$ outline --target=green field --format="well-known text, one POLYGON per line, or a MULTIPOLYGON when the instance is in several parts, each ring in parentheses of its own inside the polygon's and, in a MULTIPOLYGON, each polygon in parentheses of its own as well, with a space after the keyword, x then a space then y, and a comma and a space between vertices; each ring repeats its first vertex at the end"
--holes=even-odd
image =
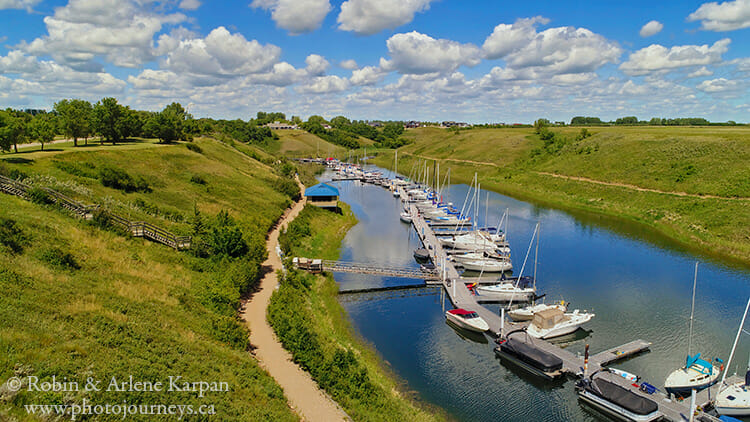
POLYGON ((332 144, 311 133, 301 130, 278 130, 274 132, 279 136, 279 141, 278 146, 273 148, 273 152, 282 154, 289 157, 329 157, 327 156, 342 157, 346 155, 346 148, 332 144))
MULTIPOLYGON (((314 275, 291 269, 284 278, 279 289, 272 298, 268 313, 271 323, 285 347, 291 351, 296 362, 308 370, 316 380, 344 409, 356 421, 429 421, 445 419, 439 411, 426 409, 412 401, 402 393, 394 375, 385 367, 374 349, 363 342, 352 329, 345 311, 338 300, 338 287, 332 275, 314 275)), ((349 228, 356 223, 356 217, 344 203, 342 215, 310 206, 306 207, 290 225, 286 233, 280 237, 280 243, 289 256, 301 256, 335 260, 339 258, 341 242, 349 228)))
MULTIPOLYGON (((177 233, 194 235, 194 242, 208 245, 205 257, 196 252, 181 252, 73 217, 52 205, 38 204, 0 193, 0 252, 4 258, 0 267, 0 379, 38 377, 40 381, 65 380, 81 383, 78 392, 11 391, 0 386, 3 404, 0 408, 0 420, 54 420, 26 415, 25 404, 109 404, 214 406, 216 420, 297 420, 278 386, 248 352, 247 333, 236 317, 241 294, 257 283, 266 233, 292 199, 278 191, 281 184, 270 168, 223 144, 206 139, 195 142, 201 151, 188 150, 185 144, 165 145, 144 142, 73 148, 54 146, 61 151, 8 154, 0 158, 0 172, 15 177, 23 176, 35 186, 49 186, 88 204, 98 203, 132 219, 148 221, 177 233), (132 374, 134 381, 167 383, 168 376, 181 376, 184 381, 226 383, 229 390, 201 394, 194 391, 83 391, 87 379, 126 382, 132 374), (103 185, 99 175, 106 168, 116 168, 149 188, 131 193, 103 185), (243 253, 219 252, 222 242, 236 246, 235 228, 248 247, 243 253)), ((133 416, 127 420, 170 420, 178 417, 158 416, 133 416)), ((86 418, 90 420, 124 420, 121 414, 86 418)), ((207 420, 193 415, 182 420, 207 420)))
MULTIPOLYGON (((532 129, 476 129, 455 131, 436 128, 423 128, 407 131, 404 135, 413 142, 399 150, 399 169, 407 173, 419 159, 437 159, 452 169, 453 181, 469 182, 477 171, 483 187, 524 199, 564 209, 589 211, 617 217, 643 224, 688 248, 745 265, 750 264, 750 127, 587 127, 592 136, 576 141, 580 127, 553 128, 558 135, 556 143, 546 145, 532 129), (576 180, 572 177, 592 179, 592 181, 576 180)), ((393 154, 381 154, 375 161, 378 165, 393 167, 393 154)))

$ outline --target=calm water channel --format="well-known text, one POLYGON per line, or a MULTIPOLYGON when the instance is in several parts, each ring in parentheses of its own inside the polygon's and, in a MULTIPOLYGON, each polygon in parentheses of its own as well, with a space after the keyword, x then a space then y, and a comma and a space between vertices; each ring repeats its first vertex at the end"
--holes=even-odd
MULTIPOLYGON (((510 210, 508 237, 513 253, 514 265, 519 271, 536 223, 542 223, 538 265, 538 290, 550 300, 566 299, 572 307, 596 312, 596 317, 585 328, 590 332, 566 344, 569 350, 579 354, 589 342, 592 354, 640 338, 653 343, 651 351, 613 366, 642 376, 644 380, 661 388, 668 373, 684 364, 688 342, 688 329, 694 262, 700 260, 696 300, 693 349, 708 357, 728 358, 735 333, 750 291, 750 273, 695 257, 628 225, 591 216, 578 216, 534 205, 490 192, 488 223, 495 225, 506 208, 510 210)), ((493 343, 464 339, 445 323, 438 288, 349 295, 340 297, 356 330, 377 349, 384 360, 421 400, 443 408, 455 419, 466 421, 593 421, 602 419, 577 401, 572 380, 549 384, 499 360, 492 354, 493 343)), ((360 222, 346 236, 342 250, 342 260, 416 268, 411 252, 420 245, 411 227, 399 221, 399 200, 382 187, 347 181, 334 183, 341 191, 341 200, 350 205, 360 222)), ((335 278, 343 289, 414 283, 414 280, 366 275, 336 274, 335 278)), ((731 372, 744 370, 750 351, 750 336, 743 336, 731 372)), ((469 188, 465 185, 453 185, 445 195, 460 208, 469 188)), ((486 192, 482 193, 480 210, 484 213, 486 192)), ((527 268, 533 270, 533 255, 527 268)))

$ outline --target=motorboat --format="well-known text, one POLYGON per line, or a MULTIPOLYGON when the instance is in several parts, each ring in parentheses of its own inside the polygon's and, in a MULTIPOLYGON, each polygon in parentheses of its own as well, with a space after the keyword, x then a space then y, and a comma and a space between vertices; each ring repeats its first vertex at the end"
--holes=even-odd
POLYGON ((424 248, 419 248, 414 251, 413 255, 415 259, 419 262, 425 262, 430 260, 430 254, 428 250, 424 248))
POLYGON ((584 312, 576 310, 571 313, 565 313, 557 308, 551 308, 546 310, 540 311, 535 313, 530 324, 527 329, 528 334, 535 338, 547 339, 562 336, 574 332, 582 325, 590 321, 596 314, 584 312))
POLYGON ((510 260, 501 260, 489 258, 479 258, 481 259, 469 260, 464 260, 460 261, 461 265, 467 270, 488 273, 493 273, 509 271, 513 268, 510 260))
MULTIPOLYGON (((714 402, 714 406, 718 413, 722 415, 741 416, 750 416, 750 357, 748 363, 748 370, 745 374, 745 380, 726 385, 726 372, 724 372, 719 389, 714 402)), ((727 365, 727 369, 731 365, 741 333, 746 332, 743 328, 750 304, 750 297, 749 299, 739 327, 737 333, 727 365)))
POLYGON ((627 421, 642 422, 654 421, 661 417, 657 402, 645 396, 632 391, 607 378, 606 369, 601 372, 597 371, 588 378, 583 378, 576 386, 580 400, 605 413, 627 421))
POLYGON ((505 338, 500 340, 494 350, 495 354, 535 374, 549 379, 553 379, 562 375, 562 370, 563 362, 561 358, 538 347, 533 343, 533 339, 528 336, 523 330, 516 330, 508 333, 505 338))
POLYGON ((448 320, 461 328, 481 333, 489 330, 489 326, 485 320, 479 316, 477 312, 460 308, 447 311, 445 315, 448 320))
POLYGON ((505 302, 509 301, 520 302, 530 302, 535 296, 536 292, 536 288, 532 281, 532 277, 523 277, 515 282, 511 280, 502 281, 498 284, 483 286, 485 285, 475 287, 474 290, 478 301, 494 301, 505 302))
POLYGON ((508 316, 515 321, 528 321, 532 320, 535 313, 549 309, 556 308, 564 312, 567 312, 568 304, 563 299, 559 302, 554 304, 547 304, 543 303, 532 305, 526 307, 514 309, 507 312, 508 316))
POLYGON ((407 211, 404 211, 400 213, 400 220, 406 223, 410 223, 412 222, 412 218, 411 214, 407 211))

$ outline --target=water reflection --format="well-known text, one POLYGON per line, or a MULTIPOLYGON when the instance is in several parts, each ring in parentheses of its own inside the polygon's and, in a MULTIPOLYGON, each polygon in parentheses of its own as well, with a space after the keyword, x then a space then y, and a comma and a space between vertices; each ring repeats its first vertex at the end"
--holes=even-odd
MULTIPOLYGON (((547 302, 562 299, 571 302, 570 310, 585 309, 597 315, 564 346, 577 355, 589 343, 593 354, 640 338, 652 342, 651 352, 616 364, 618 368, 642 376, 644 381, 661 387, 668 373, 685 363, 694 256, 679 248, 622 221, 579 213, 571 214, 526 203, 490 192, 488 204, 484 192, 479 210, 489 209, 488 216, 479 216, 479 225, 496 225, 506 208, 510 209, 508 239, 513 251, 514 264, 519 271, 536 222, 541 222, 537 286, 540 294, 546 293, 547 302)), ((418 289, 406 291, 372 293, 340 296, 356 330, 373 345, 394 370, 425 401, 438 405, 460 420, 548 421, 599 420, 579 405, 571 382, 556 387, 498 362, 493 352, 493 342, 483 343, 468 341, 445 323, 439 289, 418 289)), ((409 226, 399 221, 399 201, 383 188, 353 182, 338 182, 342 200, 350 205, 360 221, 345 237, 342 252, 343 260, 416 268, 411 252, 421 246, 409 226)), ((693 347, 705 356, 728 357, 739 318, 750 293, 750 272, 707 261, 700 265, 696 301, 693 347)), ((413 283, 415 280, 352 274, 335 274, 342 289, 413 283)), ((738 361, 729 372, 744 371, 744 358, 750 354, 750 337, 743 338, 737 350, 738 361)), ((449 200, 461 206, 469 186, 455 184, 444 193, 449 200)), ((533 272, 533 255, 524 274, 533 272)), ((497 313, 498 305, 486 305, 497 313)))

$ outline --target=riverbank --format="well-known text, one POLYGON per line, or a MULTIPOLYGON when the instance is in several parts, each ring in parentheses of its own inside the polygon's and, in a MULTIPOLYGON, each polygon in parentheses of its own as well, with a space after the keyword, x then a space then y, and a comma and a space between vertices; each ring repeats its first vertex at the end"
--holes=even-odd
MULTIPOLYGON (((520 199, 565 210, 609 216, 645 227, 685 249, 743 268, 750 267, 750 217, 747 190, 742 181, 748 172, 738 163, 750 148, 750 131, 712 133, 703 131, 697 139, 675 140, 667 136, 689 136, 681 129, 677 132, 659 128, 624 134, 610 128, 590 129, 597 133, 577 142, 570 137, 555 154, 549 154, 540 138, 529 129, 479 129, 454 133, 436 129, 409 131, 414 143, 399 150, 399 169, 410 169, 420 160, 439 160, 443 173, 451 167, 451 181, 468 183, 477 171, 482 187, 520 199), (695 152, 695 158, 679 159, 690 152, 695 152), (730 150, 735 157, 729 157, 722 148, 730 150)), ((393 154, 385 152, 371 161, 375 164, 393 169, 393 154)))
MULTIPOLYGON (((268 316, 271 323, 284 346, 293 353, 295 362, 310 372, 316 380, 344 409, 355 421, 390 421, 394 420, 431 421, 446 419, 436 410, 425 409, 401 392, 395 376, 384 366, 376 350, 367 344, 353 331, 346 312, 338 301, 338 286, 331 275, 314 275, 290 269, 272 298, 268 316)), ((280 243, 290 256, 302 256, 329 259, 338 259, 340 245, 349 228, 358 223, 347 205, 342 204, 342 214, 337 214, 314 207, 306 207, 281 238, 280 243)))

